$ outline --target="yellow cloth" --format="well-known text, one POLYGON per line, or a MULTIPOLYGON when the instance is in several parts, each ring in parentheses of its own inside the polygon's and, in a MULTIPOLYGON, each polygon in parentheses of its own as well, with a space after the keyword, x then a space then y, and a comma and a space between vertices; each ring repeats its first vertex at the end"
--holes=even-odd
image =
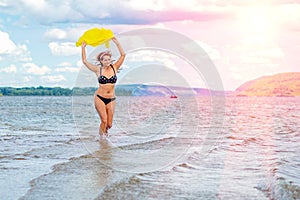
POLYGON ((89 45, 90 45, 94 47, 100 45, 105 44, 106 48, 109 48, 109 40, 113 38, 114 36, 113 32, 109 29, 100 28, 102 29, 97 28, 93 28, 84 32, 84 34, 80 37, 76 43, 76 45, 77 47, 83 44, 82 43, 84 40, 88 46, 89 45))

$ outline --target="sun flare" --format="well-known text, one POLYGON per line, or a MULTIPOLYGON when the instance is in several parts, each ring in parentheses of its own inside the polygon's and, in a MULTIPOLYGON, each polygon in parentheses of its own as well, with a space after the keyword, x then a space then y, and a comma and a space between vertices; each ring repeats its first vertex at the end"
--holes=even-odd
POLYGON ((246 8, 241 11, 238 18, 239 28, 242 35, 243 42, 250 45, 265 45, 273 41, 274 39, 274 35, 276 32, 274 24, 274 16, 271 11, 271 10, 266 7, 249 7, 251 8, 246 8))

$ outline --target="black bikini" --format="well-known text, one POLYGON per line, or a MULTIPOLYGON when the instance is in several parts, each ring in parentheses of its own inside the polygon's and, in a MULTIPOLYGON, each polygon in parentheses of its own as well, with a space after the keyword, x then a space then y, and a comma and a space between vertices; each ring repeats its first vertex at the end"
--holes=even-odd
POLYGON ((102 75, 102 68, 100 68, 100 77, 99 75, 98 80, 99 84, 115 83, 116 83, 117 79, 117 77, 113 66, 111 65, 110 65, 112 68, 114 72, 114 75, 109 78, 109 79, 105 76, 102 75))
MULTIPOLYGON (((114 75, 109 78, 106 78, 108 77, 102 75, 102 68, 100 68, 100 77, 99 75, 98 80, 99 84, 116 83, 117 79, 117 77, 113 66, 111 65, 110 65, 112 68, 114 72, 114 75)), ((97 94, 97 97, 103 101, 105 105, 106 105, 111 102, 115 100, 116 99, 115 97, 111 98, 105 98, 97 94)))
POLYGON ((103 101, 105 105, 106 105, 111 102, 117 99, 115 97, 113 98, 105 98, 97 94, 97 97, 103 101))

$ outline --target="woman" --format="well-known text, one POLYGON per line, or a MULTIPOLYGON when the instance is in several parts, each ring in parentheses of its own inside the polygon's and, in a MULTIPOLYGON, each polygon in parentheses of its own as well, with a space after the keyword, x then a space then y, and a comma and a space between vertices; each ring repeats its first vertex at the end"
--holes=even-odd
POLYGON ((107 51, 101 53, 97 56, 97 60, 101 63, 101 67, 92 64, 87 61, 86 56, 86 52, 85 50, 86 44, 84 41, 82 44, 82 61, 87 68, 95 73, 98 78, 99 87, 95 93, 94 98, 95 107, 100 117, 101 121, 99 131, 100 136, 106 135, 107 137, 108 133, 107 132, 112 126, 113 117, 116 103, 116 99, 114 90, 117 79, 116 73, 124 61, 125 57, 125 53, 123 49, 118 40, 114 37, 112 40, 118 48, 120 55, 119 59, 113 64, 111 64, 111 53, 107 51))

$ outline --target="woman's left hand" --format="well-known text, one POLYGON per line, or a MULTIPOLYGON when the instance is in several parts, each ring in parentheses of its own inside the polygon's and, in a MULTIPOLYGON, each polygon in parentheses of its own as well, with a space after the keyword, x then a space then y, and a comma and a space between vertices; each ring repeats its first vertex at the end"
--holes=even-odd
POLYGON ((118 42, 117 38, 115 36, 114 38, 113 36, 112 41, 117 44, 118 42))

